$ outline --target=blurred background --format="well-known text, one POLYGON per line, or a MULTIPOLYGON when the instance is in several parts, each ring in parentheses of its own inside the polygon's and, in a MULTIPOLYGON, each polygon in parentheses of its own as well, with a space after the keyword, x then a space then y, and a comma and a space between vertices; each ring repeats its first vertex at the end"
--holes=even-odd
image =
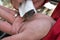
POLYGON ((10 0, 0 0, 0 5, 1 5, 8 8, 12 9, 13 8, 10 2, 10 0))

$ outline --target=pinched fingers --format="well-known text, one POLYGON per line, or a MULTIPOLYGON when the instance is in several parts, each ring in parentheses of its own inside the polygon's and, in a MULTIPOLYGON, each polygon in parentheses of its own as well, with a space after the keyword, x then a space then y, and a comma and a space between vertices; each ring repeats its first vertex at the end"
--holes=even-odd
POLYGON ((20 2, 21 4, 23 0, 11 0, 11 2, 14 8, 18 9, 18 8, 20 4, 20 2))
POLYGON ((7 33, 11 35, 16 34, 18 33, 20 28, 22 27, 23 21, 20 17, 17 17, 11 26, 11 24, 10 24, 6 21, 4 21, 0 20, 0 30, 7 33))
POLYGON ((13 12, 10 13, 1 8, 0 9, 0 16, 8 21, 8 22, 13 23, 15 19, 15 18, 11 13, 13 12))
POLYGON ((4 10, 12 15, 15 15, 16 14, 16 10, 14 10, 1 6, 0 7, 0 8, 4 10))

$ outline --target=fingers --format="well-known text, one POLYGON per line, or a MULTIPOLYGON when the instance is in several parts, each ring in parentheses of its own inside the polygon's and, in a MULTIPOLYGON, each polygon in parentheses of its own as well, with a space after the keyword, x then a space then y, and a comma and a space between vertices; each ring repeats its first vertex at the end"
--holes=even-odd
POLYGON ((15 15, 16 11, 13 10, 2 6, 0 6, 0 8, 13 15, 15 15))
POLYGON ((15 17, 11 14, 4 10, 0 8, 0 16, 8 21, 8 22, 13 23, 15 19, 15 17))
POLYGON ((11 33, 11 29, 12 27, 8 22, 0 20, 0 31, 2 31, 10 34, 11 33))
POLYGON ((13 24, 14 25, 10 25, 7 21, 4 21, 0 20, 0 30, 9 34, 14 35, 12 34, 17 34, 22 26, 23 22, 23 20, 19 17, 17 17, 13 24))
POLYGON ((11 2, 14 8, 18 9, 18 8, 20 4, 20 2, 21 4, 23 0, 11 0, 11 2))
POLYGON ((33 0, 34 5, 36 9, 40 8, 43 4, 45 0, 33 0))
POLYGON ((12 35, 14 36, 7 37, 1 40, 22 40, 22 38, 23 34, 21 32, 20 34, 12 35))
MULTIPOLYGON (((19 5, 24 1, 22 0, 11 0, 11 2, 14 8, 18 9, 19 5)), ((33 0, 33 2, 35 6, 36 9, 41 7, 41 4, 42 6, 45 0, 33 0)))
POLYGON ((12 30, 13 34, 17 34, 20 30, 22 27, 23 23, 23 19, 22 18, 18 16, 15 20, 12 26, 12 30))

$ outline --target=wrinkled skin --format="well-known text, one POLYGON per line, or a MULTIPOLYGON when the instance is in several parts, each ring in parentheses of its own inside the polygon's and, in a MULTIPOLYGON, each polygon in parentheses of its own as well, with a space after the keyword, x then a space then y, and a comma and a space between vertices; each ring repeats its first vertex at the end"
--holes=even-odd
MULTIPOLYGON (((22 19, 20 16, 18 16, 15 18, 14 15, 16 12, 10 9, 7 8, 4 8, 4 7, 0 6, 0 16, 3 17, 5 20, 7 20, 7 21, 2 21, 2 20, 0 20, 0 30, 9 34, 8 34, 13 35, 2 39, 2 40, 40 40, 42 38, 46 36, 52 26, 54 25, 55 21, 50 17, 45 15, 42 15, 42 14, 35 14, 32 18, 29 18, 29 20, 26 20, 25 22, 23 22, 24 19, 22 19), (8 21, 8 22, 7 21, 8 21), (10 24, 11 23, 11 24, 10 24)), ((18 2, 19 0, 17 0, 18 2)), ((12 0, 13 1, 13 0, 12 0)), ((14 4, 13 4, 14 5, 14 4)))

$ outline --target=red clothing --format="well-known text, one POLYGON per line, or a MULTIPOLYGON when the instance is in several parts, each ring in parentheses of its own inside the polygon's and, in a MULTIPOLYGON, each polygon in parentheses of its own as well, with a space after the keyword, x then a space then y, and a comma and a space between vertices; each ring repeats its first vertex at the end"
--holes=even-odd
POLYGON ((57 7, 53 13, 52 17, 56 20, 56 22, 49 32, 43 39, 44 40, 60 40, 60 2, 57 7))
POLYGON ((48 34, 45 38, 42 39, 45 40, 60 40, 60 17, 58 20, 52 28, 48 34))
POLYGON ((60 16, 60 2, 57 7, 53 13, 52 16, 55 20, 58 20, 60 16))

